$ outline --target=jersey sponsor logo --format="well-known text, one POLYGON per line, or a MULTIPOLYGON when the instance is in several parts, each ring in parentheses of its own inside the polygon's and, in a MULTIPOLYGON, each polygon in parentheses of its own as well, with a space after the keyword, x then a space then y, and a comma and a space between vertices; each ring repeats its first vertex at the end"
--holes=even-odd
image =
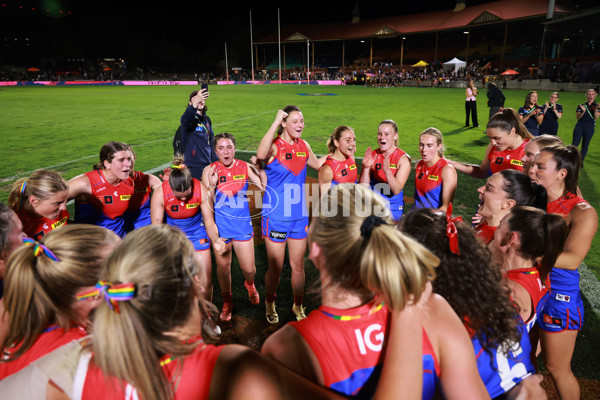
POLYGON ((113 202, 113 200, 112 196, 104 196, 104 204, 112 204, 113 202))
POLYGON ((307 156, 306 152, 296 152, 296 156, 299 157, 305 157, 307 156))
POLYGON ((149 192, 149 188, 147 187, 143 187, 141 188, 137 188, 135 189, 135 193, 144 193, 149 192))
POLYGON ((382 331, 382 326, 379 324, 372 324, 366 328, 364 332, 359 329, 355 329, 355 334, 360 353, 366 356, 367 352, 367 349, 374 352, 381 352, 384 340, 385 335, 382 331))
POLYGON ((278 239, 283 240, 287 238, 287 234, 283 232, 280 232, 271 230, 269 234, 270 238, 274 239, 278 239))
POLYGON ((556 300, 563 302, 570 302, 570 297, 569 295, 559 294, 561 293, 556 293, 556 297, 555 295, 556 300))
POLYGON ((353 165, 350 165, 349 169, 352 170, 353 170, 357 169, 357 165, 355 164, 351 164, 353 165))
POLYGON ((390 169, 397 169, 397 164, 391 164, 389 165, 390 169))
POLYGON ((429 175, 428 180, 438 181, 439 180, 439 176, 435 175, 429 175))
POLYGON ((129 201, 131 199, 131 195, 121 195, 120 198, 121 201, 129 201))
POLYGON ((234 175, 233 178, 235 180, 245 180, 246 178, 246 176, 244 175, 234 175))
POLYGON ((520 166, 524 165, 522 164, 524 163, 520 160, 514 159, 510 161, 510 164, 520 166))
POLYGON ((67 217, 65 217, 60 220, 52 224, 52 229, 56 229, 56 228, 61 226, 65 224, 67 221, 67 217))
POLYGON ((190 204, 186 204, 186 209, 189 209, 198 208, 198 207, 200 203, 192 203, 190 204))

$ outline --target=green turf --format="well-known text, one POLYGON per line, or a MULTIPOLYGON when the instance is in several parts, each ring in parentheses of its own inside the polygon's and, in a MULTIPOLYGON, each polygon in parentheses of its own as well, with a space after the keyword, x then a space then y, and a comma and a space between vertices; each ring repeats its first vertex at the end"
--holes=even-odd
MULTIPOLYGON (((90 169, 102 144, 110 140, 124 141, 134 146, 138 155, 137 169, 146 170, 170 161, 171 139, 193 86, 133 87, 6 87, 0 91, 0 135, 3 145, 0 160, 0 200, 5 200, 14 177, 20 177, 37 168, 50 168, 62 172, 67 179, 90 169)), ((460 89, 434 88, 369 88, 350 86, 335 87, 296 85, 235 86, 210 86, 211 96, 208 101, 209 112, 217 132, 229 131, 237 136, 238 149, 254 151, 278 110, 288 104, 296 104, 303 110, 306 126, 303 136, 318 154, 326 151, 325 140, 336 126, 344 124, 354 128, 357 136, 357 156, 361 155, 367 147, 376 145, 375 135, 378 123, 383 119, 392 118, 399 124, 399 146, 416 158, 418 154, 417 138, 420 131, 433 125, 444 133, 448 158, 477 163, 481 161, 488 141, 483 132, 489 110, 485 104, 485 90, 478 99, 480 129, 464 128, 464 91, 460 89), (330 96, 302 96, 298 94, 334 94, 330 96)), ((600 165, 596 156, 600 149, 597 139, 592 141, 586 165, 580 176, 580 186, 585 197, 595 206, 599 197, 600 165)), ((574 108, 585 99, 582 93, 562 92, 560 102, 566 111, 560 122, 559 135, 569 144, 575 120, 574 108)), ((597 236, 585 262, 600 276, 600 240, 597 236)), ((526 91, 506 90, 506 105, 517 108, 523 104, 526 91)), ((467 177, 461 173, 458 188, 467 187, 472 195, 463 197, 467 205, 477 202, 477 195, 467 177)), ((546 99, 550 92, 540 92, 540 101, 546 99)))
MULTIPOLYGON (((134 146, 137 154, 136 169, 146 171, 170 161, 172 154, 172 138, 193 86, 161 86, 157 87, 6 87, 0 90, 0 135, 2 142, 0 165, 0 200, 5 201, 13 181, 38 168, 48 168, 61 172, 67 179, 89 170, 97 160, 100 147, 109 140, 124 141, 134 146)), ((303 135, 318 155, 326 151, 326 140, 337 125, 348 125, 354 128, 357 138, 357 156, 361 156, 368 146, 376 146, 376 131, 379 121, 391 118, 399 125, 399 146, 413 156, 413 161, 418 158, 418 134, 432 125, 443 131, 448 158, 479 164, 489 141, 483 132, 488 119, 484 90, 478 100, 479 128, 465 129, 464 90, 441 88, 395 88, 333 87, 289 85, 238 86, 210 86, 211 96, 207 102, 216 133, 228 131, 236 136, 238 150, 254 151, 279 109, 288 104, 296 104, 302 109, 306 123, 303 135), (313 96, 316 94, 334 94, 330 96, 313 96)), ((595 365, 599 357, 600 327, 599 317, 588 311, 585 324, 577 343, 573 367, 577 376, 600 379, 600 373, 595 365)), ((600 164, 596 156, 600 151, 598 140, 592 140, 585 168, 581 173, 579 184, 585 198, 597 208, 600 188, 600 164)), ((455 213, 469 220, 478 204, 476 188, 484 183, 459 173, 459 182, 455 200, 455 213)), ((586 100, 583 93, 561 92, 560 102, 566 110, 560 123, 559 135, 570 144, 577 104, 586 100)), ((281 310, 291 308, 289 268, 284 268, 279 293, 281 310)), ((596 276, 600 277, 600 242, 597 234, 586 261, 596 276)), ((263 295, 266 260, 264 246, 257 246, 257 286, 263 295)), ((505 90, 506 106, 517 109, 523 104, 527 91, 505 90)), ((245 295, 239 270, 235 261, 233 267, 234 297, 241 299, 245 295)), ((264 319, 263 307, 252 307, 239 300, 236 311, 264 319)), ((318 276, 308 261, 307 272, 307 285, 318 276)), ((414 177, 412 173, 404 195, 412 197, 414 177)), ((548 98, 550 91, 539 92, 540 102, 548 98)), ((287 312, 281 314, 282 322, 288 321, 292 314, 287 312)), ((215 304, 221 305, 219 293, 215 287, 215 304)), ((309 310, 319 302, 308 297, 309 310)), ((589 301, 585 299, 587 313, 589 301)))

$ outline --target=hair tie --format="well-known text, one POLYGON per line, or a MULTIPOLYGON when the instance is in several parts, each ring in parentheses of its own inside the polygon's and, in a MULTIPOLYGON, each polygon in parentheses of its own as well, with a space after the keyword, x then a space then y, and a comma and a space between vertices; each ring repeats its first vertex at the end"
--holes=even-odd
POLYGON ((185 164, 176 165, 172 164, 171 163, 171 168, 178 169, 185 169, 185 164))
POLYGON ((387 224, 385 220, 378 216, 370 215, 363 222, 360 229, 362 238, 369 239, 374 228, 378 226, 383 224, 387 224))
POLYGON ((45 255, 53 261, 57 262, 61 261, 54 253, 43 244, 33 239, 29 238, 23 238, 23 244, 27 246, 33 246, 33 255, 38 258, 41 254, 45 255))
POLYGON ((24 203, 24 194, 26 189, 27 183, 27 179, 25 179, 22 184, 19 194, 19 202, 18 211, 21 211, 22 208, 24 203))
POLYGON ((114 285, 107 281, 100 281, 95 285, 95 289, 87 291, 76 296, 77 300, 82 300, 97 296, 103 296, 110 309, 119 313, 118 301, 125 301, 133 299, 136 295, 136 285, 133 283, 126 283, 114 285))
POLYGON ((458 232, 455 223, 457 222, 461 222, 464 220, 460 216, 452 218, 452 213, 453 207, 451 202, 448 206, 446 214, 447 225, 446 234, 449 240, 450 251, 455 254, 460 255, 459 251, 458 232))

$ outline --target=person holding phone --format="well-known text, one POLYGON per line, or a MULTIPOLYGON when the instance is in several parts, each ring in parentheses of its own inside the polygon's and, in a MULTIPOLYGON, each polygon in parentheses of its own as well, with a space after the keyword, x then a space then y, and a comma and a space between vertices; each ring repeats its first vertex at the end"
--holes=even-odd
POLYGON ((211 120, 207 114, 206 100, 209 96, 208 85, 203 83, 200 91, 194 91, 190 94, 188 105, 180 119, 183 148, 184 162, 191 172, 194 179, 202 180, 202 173, 205 167, 218 160, 213 146, 214 136, 211 120))

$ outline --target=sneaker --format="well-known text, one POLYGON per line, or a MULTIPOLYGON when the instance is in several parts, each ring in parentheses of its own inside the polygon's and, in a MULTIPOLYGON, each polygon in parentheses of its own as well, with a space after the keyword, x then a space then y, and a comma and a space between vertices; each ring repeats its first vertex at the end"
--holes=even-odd
POLYGON ((249 287, 245 281, 244 285, 248 292, 248 294, 249 300, 252 305, 258 305, 260 301, 260 297, 258 292, 256 288, 255 287, 254 283, 250 286, 249 287))
POLYGON ((203 321, 203 326, 204 330, 209 336, 214 338, 215 337, 219 336, 221 333, 221 328, 210 318, 208 318, 203 321))
POLYGON ((292 308, 292 310, 296 317, 297 321, 299 321, 306 318, 305 310, 306 308, 302 306, 303 305, 297 306, 295 303, 292 308))
POLYGON ((265 302, 266 310, 266 317, 267 321, 271 324, 275 324, 279 322, 279 317, 276 310, 276 306, 274 301, 272 302, 265 302))
POLYGON ((220 315, 220 320, 224 322, 228 322, 230 321, 232 317, 233 303, 231 302, 225 302, 223 305, 222 311, 220 315))

